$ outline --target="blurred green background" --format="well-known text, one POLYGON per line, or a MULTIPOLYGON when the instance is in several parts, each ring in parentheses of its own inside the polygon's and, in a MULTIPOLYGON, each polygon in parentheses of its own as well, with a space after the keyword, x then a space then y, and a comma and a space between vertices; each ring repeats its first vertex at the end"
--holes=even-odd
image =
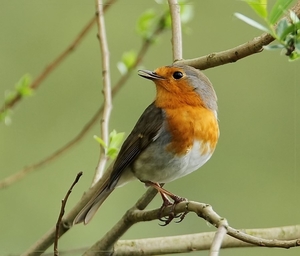
MULTIPOLYGON (((219 99, 219 115, 221 135, 214 157, 199 171, 166 185, 167 189, 191 200, 208 203, 235 228, 264 228, 297 224, 300 210, 299 200, 300 188, 299 158, 300 154, 300 86, 299 82, 300 62, 290 63, 282 53, 265 51, 237 62, 204 71, 213 83, 219 99)), ((0 178, 2 179, 47 156, 73 138, 95 112, 103 100, 101 89, 101 59, 95 26, 82 43, 46 80, 36 92, 34 96, 22 101, 15 107, 11 126, 0 125, 0 178)), ((68 202, 67 211, 75 204, 90 184, 99 157, 99 147, 92 135, 100 135, 99 121, 88 134, 83 141, 62 157, 29 175, 19 182, 0 191, 0 255, 19 255, 55 224, 60 208, 60 202, 78 172, 83 171, 84 175, 74 189, 68 202)), ((51 0, 0 0, 0 46, 1 105, 3 104, 5 91, 10 90, 23 74, 28 72, 34 78, 70 43, 80 30, 95 13, 94 1, 65 0, 61 1, 51 0)), ((233 17, 233 12, 240 12, 253 18, 257 17, 244 2, 235 0, 219 1, 190 0, 195 15, 183 36, 184 58, 192 58, 234 47, 260 35, 259 31, 233 17)), ((140 49, 141 41, 135 30, 136 20, 146 9, 153 8, 160 13, 165 8, 154 1, 120 0, 105 13, 111 60, 112 83, 116 82, 120 76, 116 66, 124 51, 140 49)), ((128 208, 132 206, 145 190, 141 183, 134 182, 115 191, 105 203, 92 222, 88 226, 78 225, 61 238, 59 246, 62 251, 91 245, 107 232, 128 208)), ((155 97, 155 88, 150 82, 142 79, 135 73, 115 99, 110 128, 128 134, 144 109, 155 97)), ((177 235, 216 230, 193 214, 189 214, 181 224, 173 223, 166 227, 159 227, 158 221, 136 224, 122 239, 129 239, 177 235)), ((147 54, 141 65, 150 70, 172 62, 170 32, 165 32, 147 54)), ((221 255, 299 255, 300 248, 287 250, 281 249, 250 248, 246 249, 229 249, 222 251, 221 255)), ((158 207, 161 203, 158 196, 149 207, 158 207)), ((199 253, 196 255, 207 255, 207 251, 199 253)))

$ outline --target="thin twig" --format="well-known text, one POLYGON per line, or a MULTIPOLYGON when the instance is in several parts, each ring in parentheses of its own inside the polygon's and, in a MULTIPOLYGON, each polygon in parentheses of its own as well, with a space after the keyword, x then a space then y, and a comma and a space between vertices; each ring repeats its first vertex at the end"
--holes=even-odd
POLYGON ((210 256, 218 256, 219 254, 220 248, 221 250, 222 243, 224 240, 225 236, 227 232, 227 228, 228 224, 226 220, 222 220, 222 224, 220 225, 219 226, 217 232, 216 232, 213 240, 211 244, 210 251, 210 256))
MULTIPOLYGON (((84 27, 75 38, 70 45, 53 60, 35 79, 31 84, 29 87, 33 90, 36 90, 47 77, 60 65, 65 58, 75 50, 82 41, 83 39, 87 34, 96 22, 96 18, 94 16, 84 27)), ((5 112, 7 109, 11 109, 22 99, 22 95, 18 92, 17 93, 10 101, 3 103, 5 104, 1 107, 0 112, 1 113, 5 112)), ((117 0, 108 0, 106 4, 105 3, 104 11, 106 11, 108 7, 109 7, 117 0)))
MULTIPOLYGON (((106 33, 105 22, 103 8, 103 0, 96 0, 97 19, 98 29, 98 34, 101 52, 102 60, 103 89, 104 99, 104 104, 103 113, 101 121, 101 138, 108 147, 109 144, 109 124, 110 116, 112 108, 111 83, 110 72, 110 62, 109 51, 106 33)), ((106 164, 108 160, 107 154, 107 150, 104 146, 100 146, 101 148, 100 157, 98 165, 92 182, 92 186, 102 177, 106 164)))
POLYGON ((180 60, 182 60, 182 40, 181 23, 180 10, 180 6, 177 1, 178 0, 168 0, 172 23, 172 46, 173 60, 174 62, 180 60))
POLYGON ((72 192, 73 187, 76 185, 83 173, 81 172, 79 172, 76 176, 76 177, 74 181, 69 189, 66 194, 64 198, 61 202, 61 207, 58 219, 56 225, 56 230, 54 244, 54 256, 58 256, 59 255, 58 248, 59 233, 60 229, 61 222, 65 212, 65 207, 69 196, 72 192))

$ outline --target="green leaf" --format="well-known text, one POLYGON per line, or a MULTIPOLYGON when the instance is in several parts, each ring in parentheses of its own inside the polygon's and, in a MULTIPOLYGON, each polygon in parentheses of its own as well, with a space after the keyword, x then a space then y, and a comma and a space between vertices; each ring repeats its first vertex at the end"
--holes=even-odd
POLYGON ((282 41, 286 41, 290 39, 290 35, 291 37, 292 35, 296 30, 295 25, 288 24, 290 25, 283 31, 282 32, 279 36, 281 36, 278 38, 282 41))
POLYGON ((30 96, 34 93, 33 92, 32 88, 30 88, 31 82, 31 76, 29 74, 25 74, 17 83, 15 87, 18 93, 22 96, 30 96))
POLYGON ((258 15, 264 19, 266 19, 268 14, 267 9, 267 0, 245 0, 245 1, 258 15))
POLYGON ((132 68, 136 61, 137 55, 135 51, 133 50, 125 52, 122 56, 122 61, 121 61, 117 63, 117 67, 119 71, 122 75, 126 74, 128 71, 128 70, 132 68))
POLYGON ((12 91, 10 91, 6 92, 5 97, 5 104, 9 104, 13 99, 19 95, 23 97, 26 96, 30 96, 32 95, 34 91, 33 90, 30 86, 31 86, 31 76, 28 74, 24 74, 15 85, 15 89, 12 91))
POLYGON ((115 159, 117 157, 119 149, 115 148, 109 148, 107 152, 107 154, 111 159, 115 159))
POLYGON ((152 29, 156 20, 157 15, 153 9, 149 9, 142 14, 138 20, 137 27, 136 27, 138 34, 142 36, 143 38, 147 39, 150 37, 152 29))
POLYGON ((239 19, 252 26, 258 29, 268 33, 271 33, 271 31, 267 28, 261 24, 251 19, 244 15, 239 13, 235 13, 234 15, 239 19))
POLYGON ((278 24, 276 29, 276 33, 278 37, 279 38, 283 40, 289 32, 286 32, 290 30, 289 27, 289 25, 291 29, 291 27, 287 20, 286 19, 282 19, 278 24))
POLYGON ((186 24, 187 23, 193 18, 194 10, 192 5, 184 3, 186 2, 184 0, 184 2, 180 4, 180 12, 181 20, 182 24, 186 24))
POLYGON ((11 113, 12 111, 8 109, 7 109, 2 112, 0 112, 0 122, 4 122, 4 124, 8 126, 9 125, 12 123, 11 117, 11 113))
POLYGON ((298 60, 300 57, 300 53, 299 53, 295 51, 293 52, 292 53, 289 57, 289 60, 292 61, 298 60))
POLYGON ((105 142, 99 137, 95 135, 93 137, 103 148, 107 148, 107 146, 105 142))
POLYGON ((117 63, 117 67, 119 71, 121 74, 121 75, 125 75, 128 71, 128 69, 124 63, 120 61, 120 62, 117 63))
POLYGON ((120 147, 121 144, 123 140, 125 134, 124 132, 118 133, 114 130, 110 133, 110 139, 109 148, 112 147, 112 148, 116 148, 120 147))
POLYGON ((123 140, 124 136, 125 133, 121 132, 122 133, 117 133, 116 130, 114 130, 110 133, 109 137, 110 137, 109 147, 108 145, 107 155, 111 158, 114 159, 117 155, 119 151, 120 146, 123 140))
POLYGON ((130 69, 134 64, 136 62, 137 54, 134 50, 130 50, 132 51, 128 51, 123 54, 122 59, 123 63, 125 64, 128 69, 130 69))
POLYGON ((8 105, 17 95, 17 91, 6 91, 5 94, 5 104, 8 105))
POLYGON ((291 11, 290 12, 290 17, 292 21, 294 24, 299 23, 300 20, 299 19, 295 12, 291 11))
POLYGON ((274 45, 269 45, 263 46, 264 49, 269 50, 273 50, 284 49, 285 47, 285 46, 281 44, 278 44, 274 45))
POLYGON ((270 13, 269 16, 268 21, 269 19, 270 24, 274 25, 282 15, 284 12, 286 10, 293 0, 277 0, 273 7, 272 8, 270 13))

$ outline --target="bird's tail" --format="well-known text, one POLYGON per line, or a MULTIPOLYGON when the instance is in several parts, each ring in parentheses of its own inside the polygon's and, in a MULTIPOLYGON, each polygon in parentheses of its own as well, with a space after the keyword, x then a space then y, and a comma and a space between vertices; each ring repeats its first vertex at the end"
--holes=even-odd
POLYGON ((110 194, 114 189, 114 186, 113 188, 109 188, 107 184, 107 182, 99 191, 97 194, 97 196, 93 197, 83 208, 78 214, 75 218, 73 224, 77 224, 83 222, 84 222, 85 225, 88 224, 93 217, 97 211, 98 209, 110 194))

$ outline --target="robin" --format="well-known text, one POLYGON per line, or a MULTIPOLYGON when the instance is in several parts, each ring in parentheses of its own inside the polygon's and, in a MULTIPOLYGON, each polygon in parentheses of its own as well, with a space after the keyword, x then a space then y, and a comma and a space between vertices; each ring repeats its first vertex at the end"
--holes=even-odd
MULTIPOLYGON (((148 106, 123 144, 117 157, 110 176, 99 191, 81 211, 74 220, 74 225, 81 222, 88 223, 104 201, 116 187, 119 187, 136 178, 148 186, 155 187, 160 193, 163 199, 163 208, 171 202, 169 198, 173 199, 173 206, 184 199, 162 188, 161 184, 170 182, 191 173, 199 168, 209 160, 213 153, 219 136, 219 131, 217 117, 217 96, 209 79, 200 71, 190 66, 173 64, 174 65, 161 67, 153 71, 139 70, 139 75, 154 82, 156 86, 156 97, 153 103, 148 106)), ((167 224, 174 218, 170 216, 166 223, 167 224)))

